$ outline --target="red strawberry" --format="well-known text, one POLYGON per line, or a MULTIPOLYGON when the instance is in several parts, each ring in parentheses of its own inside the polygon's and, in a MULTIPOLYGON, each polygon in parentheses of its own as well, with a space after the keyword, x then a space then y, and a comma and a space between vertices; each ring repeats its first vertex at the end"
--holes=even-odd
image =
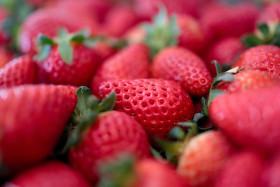
POLYGON ((26 84, 32 84, 36 82, 36 65, 35 63, 30 56, 23 56, 15 59, 10 62, 0 69, 0 88, 5 88, 26 84))
POLYGON ((60 187, 64 186, 71 187, 90 187, 91 185, 76 171, 71 168, 67 165, 61 162, 55 161, 50 161, 45 163, 25 171, 21 173, 3 186, 6 187, 12 186, 29 187, 60 187))
POLYGON ((81 139, 79 144, 70 150, 69 157, 69 161, 73 167, 79 170, 85 176, 92 181, 96 181, 98 177, 97 172, 99 167, 103 164, 105 164, 110 161, 116 160, 120 155, 129 153, 133 155, 138 159, 149 157, 150 155, 149 145, 147 137, 143 129, 134 119, 130 118, 127 114, 121 112, 111 111, 100 115, 94 123, 86 131, 81 139))
POLYGON ((184 182, 180 176, 176 173, 174 169, 167 164, 161 161, 157 160, 149 159, 145 159, 135 162, 135 159, 129 155, 125 155, 120 158, 116 161, 110 163, 102 167, 101 167, 100 171, 101 179, 98 186, 102 187, 114 185, 132 187, 167 187, 171 186, 176 187, 188 187, 184 182))
POLYGON ((3 47, 0 47, 0 68, 4 67, 4 65, 8 63, 10 61, 11 61, 14 55, 13 52, 12 52, 8 50, 3 47))
POLYGON ((218 84, 217 87, 218 88, 230 93, 237 92, 245 90, 255 90, 259 89, 263 87, 270 87, 278 83, 265 72, 256 70, 244 70, 236 74, 235 75, 235 80, 231 82, 223 82, 218 84))
POLYGON ((211 63, 214 60, 218 61, 219 64, 223 66, 226 65, 226 66, 230 66, 234 63, 236 59, 245 49, 241 42, 239 38, 231 37, 226 37, 217 41, 209 47, 207 52, 206 53, 205 61, 207 66, 209 70, 213 76, 216 76, 216 72, 215 65, 211 63))
POLYGON ((268 166, 264 172, 263 176, 264 186, 269 187, 276 187, 280 185, 279 173, 280 171, 280 161, 279 152, 273 159, 273 160, 269 162, 268 166))
POLYGON ((86 33, 81 32, 71 35, 67 35, 67 33, 61 33, 60 36, 53 41, 45 36, 40 36, 39 40, 42 46, 40 53, 36 58, 40 61, 40 66, 44 73, 48 81, 55 84, 69 84, 78 86, 85 85, 89 85, 92 77, 99 64, 99 59, 92 49, 86 46, 85 41, 86 43, 87 37, 86 33), (45 54, 45 47, 49 53, 45 54))
POLYGON ((280 20, 280 2, 275 2, 277 3, 273 3, 265 8, 259 15, 257 19, 257 23, 261 23, 274 22, 279 22, 280 20))
POLYGON ((154 18, 152 24, 147 24, 143 26, 146 32, 146 36, 145 41, 150 48, 152 56, 154 55, 166 47, 171 46, 178 45, 182 47, 187 48, 197 53, 201 51, 205 44, 204 37, 203 33, 197 20, 189 16, 185 15, 177 15, 173 14, 169 17, 165 9, 161 8, 159 13, 154 18))
POLYGON ((185 180, 189 186, 197 187, 200 186, 212 186, 215 182, 218 176, 228 160, 234 151, 233 147, 222 133, 217 131, 208 131, 197 136, 191 139, 183 149, 183 153, 180 157, 178 167, 178 172, 185 180))
POLYGON ((57 35, 58 29, 64 28, 70 32, 75 32, 81 29, 87 29, 91 31, 96 30, 96 26, 93 25, 92 21, 87 18, 83 16, 82 19, 76 17, 76 16, 73 12, 57 9, 43 9, 34 12, 28 16, 24 22, 19 35, 19 42, 20 48, 23 53, 32 53, 36 52, 36 41, 39 34, 43 34, 49 37, 53 37, 57 35))
POLYGON ((176 123, 186 121, 192 119, 194 113, 194 109, 192 101, 190 97, 179 85, 172 81, 149 79, 139 79, 135 80, 123 80, 109 81, 102 83, 99 89, 100 97, 103 98, 112 91, 115 91, 117 95, 115 107, 115 110, 122 111, 135 118, 144 128, 150 138, 161 137, 167 137, 169 131, 174 127, 176 123))
POLYGON ((102 41, 100 42, 99 42, 95 45, 93 49, 95 53, 99 56, 100 61, 102 62, 106 60, 110 57, 114 55, 117 51, 116 49, 115 49, 107 43, 102 41))
POLYGON ((250 48, 241 54, 240 58, 238 60, 233 66, 233 67, 237 67, 241 68, 245 67, 247 69, 258 70, 267 72, 271 77, 277 80, 280 79, 279 74, 280 76, 280 64, 278 63, 280 60, 280 48, 276 46, 270 45, 263 45, 259 46, 250 48))
POLYGON ((77 98, 72 87, 64 86, 41 85, 37 86, 33 86, 24 86, 8 89, 4 89, 0 91, 0 107, 1 115, 0 119, 1 139, 0 143, 1 161, 2 166, 9 172, 17 171, 39 162, 46 158, 50 154, 57 142, 66 124, 68 119, 74 110, 77 100, 77 98))
POLYGON ((238 154, 233 157, 232 159, 228 161, 227 165, 221 175, 217 180, 216 187, 262 187, 262 175, 264 168, 265 170, 265 165, 263 159, 257 154, 253 152, 247 151, 238 154))
POLYGON ((162 50, 155 58, 151 68, 152 76, 155 78, 163 79, 172 80, 180 84, 190 95, 195 96, 202 96, 208 93, 211 85, 212 84, 212 80, 211 76, 204 63, 199 57, 190 51, 186 49, 175 47, 170 47, 162 50))
POLYGON ((201 7, 205 5, 208 5, 206 4, 212 0, 198 0, 194 1, 178 0, 171 1, 167 0, 136 0, 135 6, 135 10, 141 15, 149 18, 155 14, 157 10, 157 5, 162 4, 167 8, 168 12, 172 13, 181 14, 185 14, 195 16, 197 16, 201 7))
POLYGON ((7 34, 2 28, 3 23, 7 16, 7 12, 5 8, 1 7, 0 8, 0 27, 1 25, 0 34, 0 43, 1 45, 6 44, 8 40, 8 36, 7 34))
POLYGON ((280 87, 278 85, 268 88, 262 88, 257 91, 251 90, 229 94, 225 94, 215 98, 210 105, 209 111, 209 115, 214 124, 219 128, 231 139, 239 145, 243 147, 251 147, 265 154, 273 152, 280 147, 280 132, 278 116, 280 109, 280 87))
POLYGON ((92 80, 92 88, 94 93, 98 94, 98 89, 101 83, 105 81, 111 80, 124 79, 148 78, 149 70, 149 52, 147 48, 144 44, 136 44, 129 46, 124 49, 123 50, 107 60, 100 66, 92 80))
POLYGON ((140 20, 139 18, 133 10, 133 9, 127 6, 117 6, 114 8, 107 14, 104 25, 106 33, 107 33, 111 36, 115 37, 119 37, 123 35, 127 30, 137 24, 140 20))
POLYGON ((147 32, 143 29, 142 24, 139 24, 130 29, 124 34, 124 38, 130 43, 139 43, 145 40, 147 32))
POLYGON ((240 36, 246 33, 253 31, 255 24, 256 17, 258 16, 259 12, 258 8, 254 4, 246 3, 242 3, 237 5, 231 5, 233 6, 222 4, 213 6, 204 12, 201 18, 201 23, 205 30, 213 33, 214 37, 235 36, 240 36))

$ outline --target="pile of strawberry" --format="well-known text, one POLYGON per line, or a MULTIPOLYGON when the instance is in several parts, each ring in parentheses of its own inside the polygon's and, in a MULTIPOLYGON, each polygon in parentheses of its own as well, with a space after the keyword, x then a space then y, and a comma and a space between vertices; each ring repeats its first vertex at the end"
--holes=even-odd
POLYGON ((47 0, 0 0, 0 185, 7 187, 86 187, 90 186, 107 187, 274 187, 280 186, 280 104, 280 3, 271 1, 243 1, 233 3, 211 0, 47 0))

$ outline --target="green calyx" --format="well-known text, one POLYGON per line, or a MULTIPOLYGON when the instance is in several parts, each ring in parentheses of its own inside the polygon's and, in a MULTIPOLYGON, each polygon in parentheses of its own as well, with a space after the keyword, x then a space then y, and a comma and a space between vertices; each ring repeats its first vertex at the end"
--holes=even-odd
POLYGON ((134 169, 135 163, 135 159, 130 155, 121 155, 120 158, 108 164, 103 165, 99 168, 99 172, 100 180, 97 186, 100 187, 126 187, 133 186, 133 184, 135 184, 136 179, 136 175, 134 169))
POLYGON ((88 47, 92 47, 97 44, 100 40, 100 38, 91 38, 89 33, 87 30, 83 30, 79 32, 71 34, 70 34, 64 29, 60 29, 58 33, 58 37, 52 39, 44 35, 39 35, 38 37, 37 44, 39 53, 38 54, 35 58, 37 61, 41 61, 47 58, 50 52, 52 47, 56 45, 58 46, 58 50, 61 57, 66 64, 71 65, 72 65, 73 61, 73 48, 71 44, 81 44, 88 47))
POLYGON ((79 142, 84 131, 89 127, 94 124, 94 122, 98 117, 99 114, 108 111, 112 110, 115 104, 116 97, 116 93, 114 92, 111 93, 105 98, 101 101, 94 97, 90 89, 86 87, 82 86, 76 92, 76 93, 78 100, 73 116, 74 129, 71 131, 66 143, 62 151, 62 153, 64 153, 72 147, 78 145, 79 142))
POLYGON ((8 37, 12 41, 9 43, 9 47, 13 50, 18 52, 18 36, 20 28, 22 24, 26 18, 34 9, 34 8, 30 6, 27 2, 27 0, 0 0, 0 6, 5 8, 6 11, 7 9, 7 15, 2 25, 1 24, 1 29, 4 30, 8 37))
POLYGON ((266 23, 262 23, 258 25, 258 30, 253 34, 248 35, 243 38, 242 41, 246 46, 248 48, 260 45, 266 45, 268 44, 278 46, 280 47, 280 23, 278 22, 271 22, 267 24, 266 23))
POLYGON ((160 10, 158 14, 154 17, 153 22, 152 24, 144 24, 143 27, 146 32, 147 36, 145 39, 145 43, 149 46, 151 56, 154 57, 159 51, 168 46, 174 46, 177 44, 177 40, 180 32, 180 30, 177 23, 177 19, 175 15, 172 15, 170 19, 167 12, 167 11, 163 6, 160 6, 160 10))

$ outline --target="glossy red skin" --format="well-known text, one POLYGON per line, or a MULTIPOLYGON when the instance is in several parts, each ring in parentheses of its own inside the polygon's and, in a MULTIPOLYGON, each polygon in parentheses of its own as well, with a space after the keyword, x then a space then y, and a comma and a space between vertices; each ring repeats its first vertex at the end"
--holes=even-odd
POLYGON ((76 44, 78 45, 72 45, 73 49, 73 58, 72 65, 68 65, 62 59, 59 53, 57 46, 53 47, 49 55, 45 60, 41 62, 41 66, 48 81, 54 84, 68 84, 78 86, 86 86, 90 84, 90 81, 98 66, 100 62, 100 60, 93 50, 82 45, 76 44))
POLYGON ((205 60, 207 67, 213 76, 216 76, 216 70, 215 65, 211 61, 215 60, 221 65, 233 65, 233 64, 238 57, 245 49, 245 48, 242 44, 239 38, 233 37, 226 37, 217 41, 211 45, 210 46, 207 51, 205 56, 205 60))
POLYGON ((13 60, 0 69, 0 88, 7 88, 15 86, 17 86, 25 84, 34 84, 36 81, 36 76, 37 72, 36 65, 31 56, 22 56, 13 60))
POLYGON ((232 93, 247 90, 257 90, 264 87, 271 87, 276 84, 277 84, 277 81, 269 76, 266 72, 261 71, 257 70, 244 70, 234 75, 235 77, 235 81, 231 82, 223 82, 218 84, 216 88, 221 89, 225 91, 225 92, 232 93))
POLYGON ((91 187, 90 183, 85 180, 82 175, 67 165, 61 162, 57 161, 50 161, 48 162, 47 162, 27 170, 19 174, 14 178, 3 186, 6 187, 13 186, 28 187, 60 187, 64 186, 71 187, 91 187))
POLYGON ((237 67, 241 68, 246 67, 247 70, 258 70, 267 72, 271 77, 279 81, 280 77, 280 64, 278 63, 280 60, 280 48, 276 46, 270 45, 261 45, 259 46, 250 48, 242 53, 238 60, 233 66, 233 67, 237 67))
POLYGON ((204 38, 205 40, 204 35, 200 26, 199 22, 195 19, 187 15, 179 15, 181 16, 177 16, 177 21, 180 32, 178 40, 178 45, 182 47, 184 47, 194 52, 199 53, 203 48, 205 43, 204 38))
POLYGON ((125 79, 132 80, 130 79, 148 78, 149 74, 149 52, 147 47, 143 44, 132 44, 116 54, 104 62, 98 69, 92 80, 91 88, 96 95, 98 95, 98 89, 101 83, 105 81, 112 80, 125 79))
POLYGON ((190 95, 195 96, 202 96, 208 93, 212 83, 212 79, 210 74, 201 58, 197 56, 197 55, 186 49, 181 48, 177 47, 169 47, 162 50, 155 58, 151 67, 151 73, 153 78, 163 79, 170 80, 174 81, 181 85, 190 95))
POLYGON ((179 159, 178 169, 177 170, 179 174, 183 177, 185 181, 189 186, 196 187, 200 187, 213 186, 213 185, 217 179, 217 177, 225 166, 231 155, 235 152, 234 148, 224 135, 218 131, 208 131, 192 138, 188 144, 185 147, 182 154, 179 159))
POLYGON ((279 124, 280 122, 278 116, 280 109, 280 88, 278 84, 276 86, 268 88, 262 88, 257 91, 253 90, 249 90, 230 94, 226 94, 219 96, 213 100, 209 108, 209 112, 210 118, 215 125, 220 129, 232 140, 239 146, 252 148, 264 154, 270 154, 277 150, 280 146, 280 129, 279 124))
POLYGON ((263 10, 262 11, 259 15, 257 19, 257 23, 265 23, 273 21, 279 21, 280 19, 280 2, 275 2, 268 6, 263 10))
POLYGON ((4 47, 0 47, 0 69, 3 67, 9 62, 13 59, 14 55, 14 54, 13 52, 9 50, 4 47))
POLYGON ((24 22, 20 31, 19 38, 19 44, 20 48, 23 53, 34 53, 37 51, 36 44, 37 39, 39 34, 43 34, 49 37, 53 37, 57 36, 58 31, 61 27, 69 31, 67 32, 76 32, 82 29, 86 29, 90 31, 96 30, 96 26, 95 26, 93 21, 90 21, 87 17, 83 16, 79 18, 73 13, 65 10, 53 8, 54 9, 41 9, 32 13, 28 16, 24 22))
POLYGON ((150 149, 147 137, 142 127, 133 119, 126 114, 121 112, 116 111, 112 111, 100 115, 98 119, 87 130, 83 136, 78 146, 71 149, 69 155, 69 161, 71 165, 79 171, 86 177, 93 182, 96 182, 98 178, 98 169, 103 165, 112 161, 113 161, 123 154, 131 154, 139 159, 150 157, 150 149))
POLYGON ((111 10, 107 15, 105 19, 104 28, 107 34, 114 37, 120 37, 129 29, 136 25, 140 20, 140 19, 138 16, 131 7, 125 6, 117 6, 111 10))
POLYGON ((187 187, 189 186, 185 184, 183 180, 170 165, 160 161, 149 159, 145 159, 143 160, 138 162, 135 167, 136 169, 136 174, 138 177, 137 184, 133 187, 171 187, 169 186, 176 187, 187 187))
POLYGON ((265 164, 263 159, 257 154, 253 152, 247 151, 240 153, 236 155, 230 160, 228 161, 227 165, 221 175, 217 180, 215 187, 264 187, 262 184, 262 175, 265 168, 265 164))
POLYGON ((100 42, 96 44, 93 49, 95 53, 99 56, 100 62, 103 62, 112 56, 118 51, 112 47, 108 44, 104 42, 100 42))
POLYGON ((103 98, 114 90, 117 96, 116 99, 116 103, 114 109, 118 111, 122 111, 128 114, 137 120, 144 128, 150 139, 153 139, 157 137, 167 138, 169 130, 176 126, 176 123, 191 120, 194 114, 194 107, 190 96, 179 85, 172 81, 152 79, 138 79, 134 80, 123 80, 109 81, 102 83, 99 89, 99 96, 103 98))
POLYGON ((69 118, 74 110, 77 102, 77 98, 73 87, 65 86, 41 85, 30 85, 7 89, 0 90, 0 109, 1 113, 0 120, 1 139, 0 144, 1 157, 3 165, 8 168, 8 172, 12 172, 20 170, 42 161, 50 154, 57 143, 69 118))
POLYGON ((268 165, 264 172, 263 176, 263 180, 264 186, 269 187, 278 187, 280 184, 279 174, 280 172, 280 156, 278 152, 273 159, 269 161, 268 165))
POLYGON ((199 13, 199 11, 202 7, 207 5, 208 3, 212 1, 213 0, 198 0, 194 1, 184 0, 172 0, 174 1, 166 0, 136 0, 135 3, 135 11, 142 16, 148 18, 150 18, 157 13, 157 9, 159 4, 163 4, 167 9, 169 13, 183 14, 192 16, 197 17, 199 13))
POLYGON ((255 26, 255 22, 258 15, 260 11, 254 4, 246 3, 241 3, 241 4, 230 6, 231 5, 222 4, 214 6, 208 9, 202 15, 201 19, 201 23, 206 30, 210 30, 207 32, 212 32, 213 36, 219 38, 227 36, 240 36, 246 33, 254 31, 255 26))

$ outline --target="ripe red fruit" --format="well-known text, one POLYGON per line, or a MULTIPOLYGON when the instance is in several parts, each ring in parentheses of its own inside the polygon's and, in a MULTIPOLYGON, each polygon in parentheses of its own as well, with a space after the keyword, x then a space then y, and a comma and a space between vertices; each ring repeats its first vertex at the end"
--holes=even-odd
POLYGON ((152 77, 161 79, 172 80, 176 82, 182 86, 190 95, 195 96, 202 96, 208 93, 211 85, 212 84, 212 80, 211 76, 204 63, 199 57, 190 51, 186 49, 175 47, 170 47, 162 50, 155 58, 151 68, 152 77))
POLYGON ((2 29, 2 25, 7 16, 7 12, 5 8, 1 7, 0 8, 0 27, 1 25, 0 32, 0 43, 1 45, 6 44, 8 40, 8 36, 6 32, 2 29))
POLYGON ((240 36, 246 33, 254 31, 254 29, 256 18, 259 14, 259 10, 256 5, 248 3, 242 3, 237 5, 232 5, 232 6, 224 4, 217 5, 207 9, 203 14, 201 18, 201 23, 205 30, 212 32, 213 36, 218 38, 226 36, 240 36))
POLYGON ((280 131, 278 114, 280 110, 280 87, 278 85, 268 88, 262 88, 257 91, 251 90, 229 94, 222 95, 215 98, 210 105, 209 112, 210 118, 215 125, 219 128, 232 140, 242 147, 248 147, 253 148, 265 154, 273 152, 280 147, 280 131))
POLYGON ((148 140, 146 135, 143 129, 135 120, 131 118, 126 114, 121 112, 116 111, 112 111, 101 114, 93 124, 86 131, 83 135, 78 145, 70 150, 69 157, 69 161, 72 166, 78 170, 85 176, 90 180, 94 182, 98 179, 98 170, 100 166, 107 163, 111 161, 117 160, 121 155, 126 154, 132 154, 135 158, 140 159, 150 156, 150 150, 148 140))
POLYGON ((207 67, 213 76, 216 76, 216 72, 215 65, 211 61, 216 60, 221 66, 228 65, 226 66, 231 66, 235 61, 238 56, 245 50, 245 48, 242 44, 239 38, 231 37, 226 37, 217 41, 211 45, 210 46, 207 51, 205 56, 205 60, 207 67))
POLYGON ((1 139, 0 143, 0 147, 2 167, 6 167, 8 172, 18 171, 43 160, 51 153, 76 105, 77 99, 73 87, 63 86, 42 85, 36 86, 31 85, 29 86, 24 86, 8 89, 4 89, 0 91, 0 109, 1 113, 0 120, 1 139))
POLYGON ((115 49, 107 43, 100 41, 102 42, 98 42, 93 48, 94 51, 98 56, 100 60, 100 62, 103 62, 112 56, 118 51, 115 49))
POLYGON ((217 180, 216 187, 262 187, 262 175, 265 168, 265 164, 262 158, 257 154, 253 152, 247 151, 240 153, 236 155, 230 160, 228 161, 227 165, 221 175, 217 180))
POLYGON ((0 47, 0 68, 4 67, 7 63, 13 59, 14 54, 13 52, 8 50, 3 47, 0 47))
POLYGON ((131 7, 125 6, 116 6, 116 7, 110 10, 105 19, 104 28, 106 33, 111 36, 116 37, 120 37, 129 29, 135 25, 140 21, 139 17, 138 17, 131 7))
POLYGON ((147 47, 143 44, 134 44, 127 47, 110 58, 103 63, 98 69, 92 80, 92 87, 93 93, 98 94, 98 89, 101 83, 105 81, 112 80, 125 79, 129 79, 148 78, 149 72, 149 52, 147 47))
POLYGON ((59 29, 65 29, 69 32, 75 32, 85 28, 91 31, 96 30, 94 25, 88 19, 83 17, 82 19, 76 17, 76 15, 66 11, 62 11, 59 9, 43 9, 34 12, 28 16, 24 22, 19 35, 19 42, 20 48, 23 53, 36 53, 36 41, 39 34, 43 34, 49 37, 55 37, 59 29))
POLYGON ((23 56, 15 59, 10 62, 0 69, 0 88, 5 88, 22 85, 25 84, 32 84, 36 82, 36 65, 31 56, 23 56))
POLYGON ((178 169, 178 173, 184 178, 186 183, 190 186, 196 187, 201 186, 212 186, 215 182, 218 176, 228 160, 231 156, 234 151, 234 148, 222 133, 217 131, 208 131, 192 138, 183 149, 183 153, 179 159, 178 169))
POLYGON ((263 178, 264 184, 263 186, 270 187, 276 187, 280 185, 279 173, 280 171, 280 156, 278 153, 274 156, 276 157, 268 163, 268 165, 263 174, 263 178))
POLYGON ((244 70, 236 74, 235 75, 235 80, 231 82, 222 82, 217 85, 217 89, 221 89, 229 93, 237 92, 247 90, 256 90, 265 87, 270 87, 278 83, 265 72, 257 70, 244 70))
POLYGON ((93 50, 85 46, 77 44, 79 45, 72 45, 73 49, 73 58, 72 65, 67 64, 61 57, 60 53, 57 46, 54 46, 51 50, 49 55, 46 59, 41 62, 40 66, 43 70, 46 76, 48 81, 55 84, 69 84, 78 86, 85 85, 89 85, 91 78, 96 70, 99 64, 99 60, 97 55, 95 54, 93 50))
POLYGON ((173 168, 167 164, 160 161, 149 159, 144 159, 146 160, 139 161, 136 165, 136 172, 138 177, 139 177, 136 185, 134 186, 139 187, 155 186, 162 187, 167 187, 171 186, 176 187, 188 187, 184 182, 181 177, 177 174, 173 168))
POLYGON ((265 8, 259 15, 257 19, 257 23, 261 23, 274 22, 279 22, 280 20, 280 2, 276 2, 266 7, 265 8))
POLYGON ((37 166, 28 170, 24 171, 18 175, 10 181, 3 186, 6 187, 12 186, 29 187, 50 187, 48 186, 55 187, 60 187, 64 186, 71 187, 89 187, 91 186, 78 172, 71 168, 67 165, 61 162, 55 161, 50 161, 43 164, 37 166))
POLYGON ((123 111, 136 119, 144 128, 149 137, 149 138, 162 137, 167 137, 169 131, 179 122, 183 122, 192 119, 194 112, 194 107, 190 96, 179 85, 172 81, 149 79, 138 79, 136 80, 123 80, 109 81, 102 83, 99 89, 99 95, 102 99, 112 91, 116 91, 116 103, 114 109, 119 111, 123 111))
POLYGON ((280 64, 278 63, 280 60, 280 48, 276 46, 270 45, 261 45, 259 46, 250 48, 241 54, 241 55, 238 60, 233 66, 233 67, 237 67, 241 68, 245 67, 248 71, 250 69, 254 70, 258 70, 267 72, 271 77, 277 80, 280 79, 280 64))

